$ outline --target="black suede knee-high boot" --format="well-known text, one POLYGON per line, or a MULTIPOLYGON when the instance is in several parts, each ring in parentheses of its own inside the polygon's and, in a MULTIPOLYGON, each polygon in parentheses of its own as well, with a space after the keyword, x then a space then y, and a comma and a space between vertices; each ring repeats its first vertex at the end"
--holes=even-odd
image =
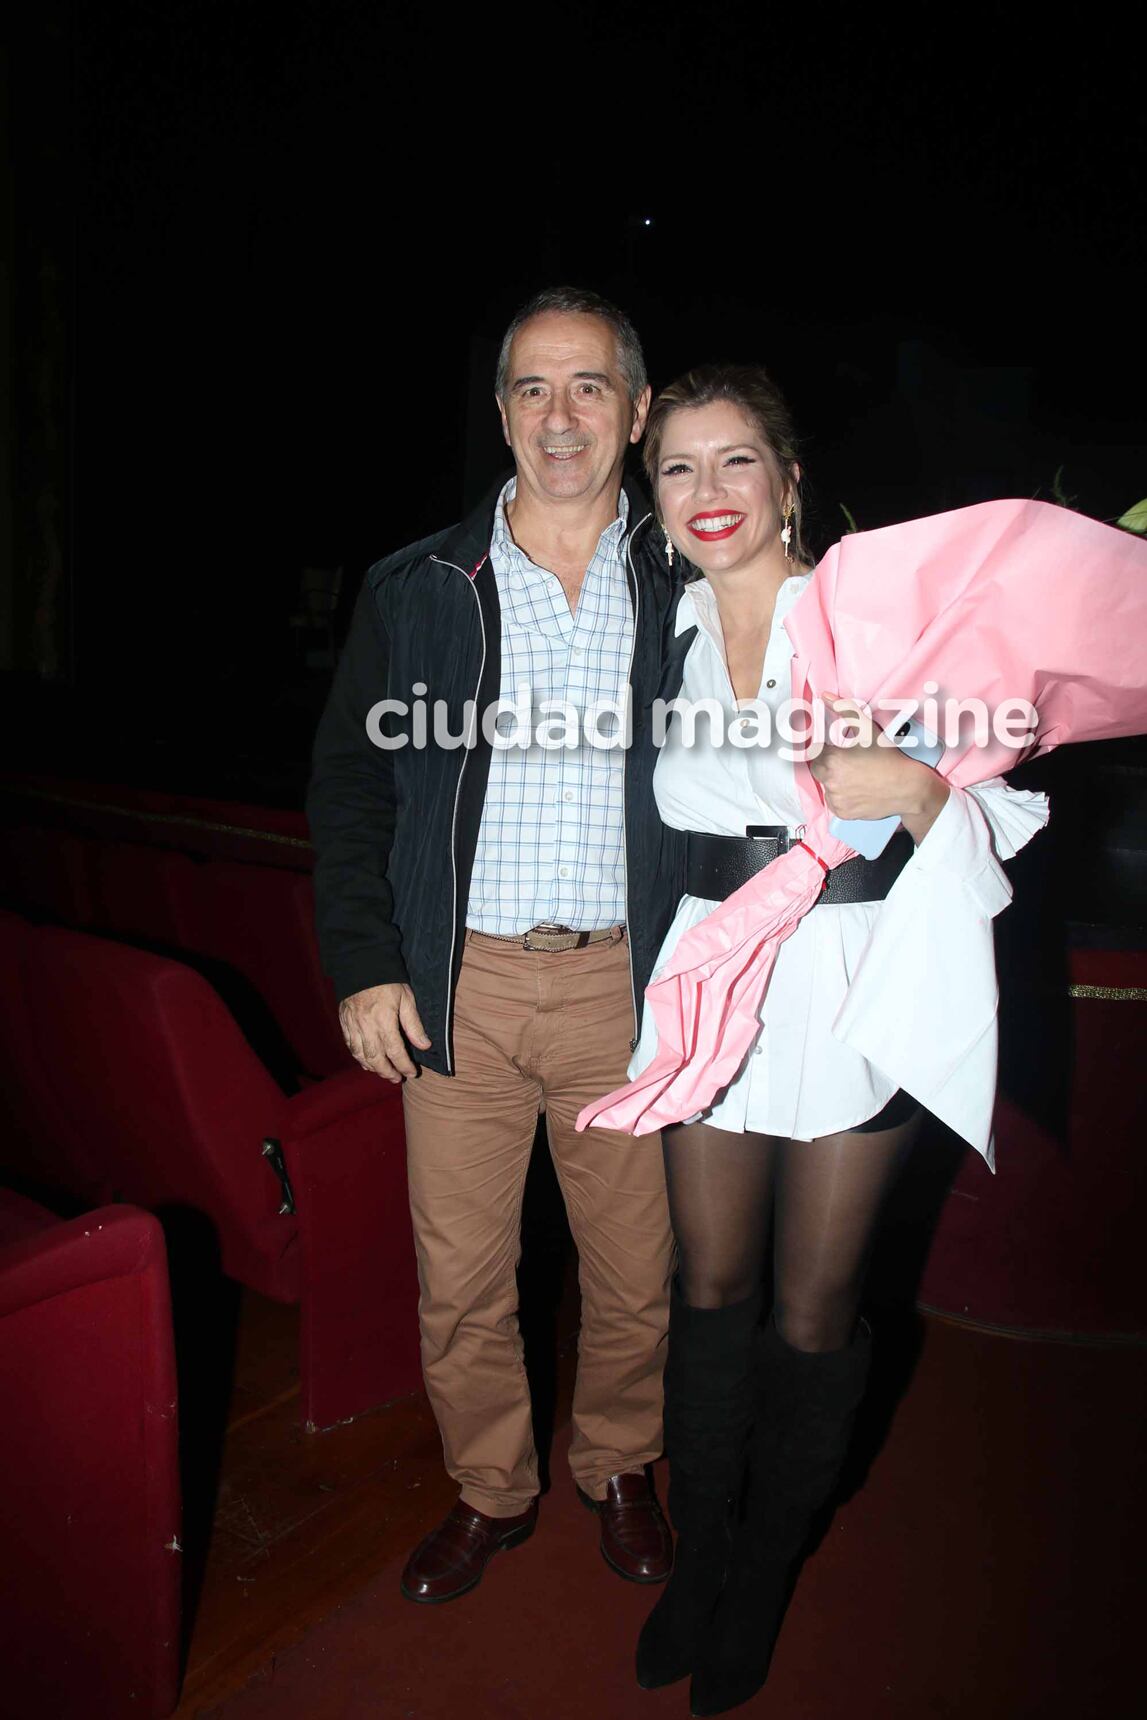
POLYGON ((730 1501, 740 1490, 751 1405, 756 1332, 761 1306, 760 1295, 721 1309, 698 1308, 683 1302, 673 1285, 665 1379, 665 1436, 670 1472, 668 1507, 677 1536, 673 1573, 639 1635, 636 1660, 637 1681, 650 1690, 689 1676, 703 1629, 708 1624, 724 1580, 730 1540, 730 1501))
POLYGON ((760 1400, 749 1456, 748 1493, 744 1517, 734 1533, 725 1585, 699 1650, 691 1690, 691 1712, 696 1717, 715 1716, 748 1700, 765 1682, 772 1653, 813 1526, 838 1479, 868 1375, 871 1333, 863 1323, 850 1345, 840 1351, 816 1353, 795 1350, 781 1338, 770 1319, 761 1337, 760 1400))

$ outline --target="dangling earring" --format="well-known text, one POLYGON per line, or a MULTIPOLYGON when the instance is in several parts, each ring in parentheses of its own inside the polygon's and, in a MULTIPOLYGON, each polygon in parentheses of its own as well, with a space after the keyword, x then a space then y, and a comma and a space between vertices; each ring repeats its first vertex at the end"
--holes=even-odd
POLYGON ((674 555, 674 547, 671 539, 667 531, 665 533, 665 549, 668 567, 672 568, 674 555))
POLYGON ((791 546, 793 535, 792 521, 794 512, 792 504, 784 512, 784 523, 781 534, 782 542, 784 546, 785 560, 792 560, 791 546))

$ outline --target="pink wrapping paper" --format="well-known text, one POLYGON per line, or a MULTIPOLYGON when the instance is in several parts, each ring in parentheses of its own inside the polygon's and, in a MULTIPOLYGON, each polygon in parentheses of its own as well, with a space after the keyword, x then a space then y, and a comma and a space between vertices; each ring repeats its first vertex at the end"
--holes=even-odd
MULTIPOLYGON (((980 699, 991 711, 1009 698, 1027 699, 1039 713, 1033 744, 1021 753, 992 737, 987 747, 948 748, 937 770, 958 788, 981 782, 1069 740, 1101 739, 1147 731, 1147 543, 1068 510, 1031 500, 992 502, 848 537, 829 551, 785 623, 793 648, 793 697, 810 699, 837 692, 866 701, 926 697, 925 682, 938 683, 936 698, 980 699)), ((646 995, 658 1031, 658 1052, 640 1077, 581 1111, 576 1127, 604 1126, 640 1136, 702 1112, 736 1074, 759 1029, 759 1012, 778 949, 816 899, 824 874, 813 857, 798 847, 779 857, 684 936, 646 995)), ((797 764, 798 787, 808 815, 804 841, 831 867, 852 856, 853 850, 830 836, 824 798, 806 766, 797 764)))

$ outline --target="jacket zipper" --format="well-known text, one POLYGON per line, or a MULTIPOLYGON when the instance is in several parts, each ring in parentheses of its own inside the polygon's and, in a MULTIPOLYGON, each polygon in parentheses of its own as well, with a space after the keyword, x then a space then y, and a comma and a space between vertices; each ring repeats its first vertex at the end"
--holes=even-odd
MULTIPOLYGON (((455 994, 454 973, 454 956, 457 940, 458 918, 458 874, 456 850, 456 831, 461 788, 471 747, 464 747, 462 761, 456 786, 452 816, 450 844, 452 873, 452 909, 451 938, 448 958, 445 1027, 447 1073, 454 1075, 453 1041, 452 1036, 455 994)), ((486 632, 480 602, 473 578, 462 568, 431 554, 430 560, 449 567, 461 575, 473 593, 478 609, 482 646, 478 677, 473 696, 475 717, 478 713, 478 697, 484 672, 487 650, 486 632)))
MULTIPOLYGON (((632 543, 636 534, 652 515, 647 513, 631 530, 626 540, 626 563, 632 579, 633 607, 633 631, 626 687, 630 706, 630 718, 632 723, 632 678, 639 631, 640 609, 640 586, 632 560, 632 543)), ((627 775, 629 746, 624 749, 622 786, 623 796, 623 883, 627 922, 631 921, 629 892, 627 775)), ((636 993, 632 937, 626 936, 633 1021, 633 1036, 630 1043, 631 1051, 637 1050, 639 1023, 636 993)))

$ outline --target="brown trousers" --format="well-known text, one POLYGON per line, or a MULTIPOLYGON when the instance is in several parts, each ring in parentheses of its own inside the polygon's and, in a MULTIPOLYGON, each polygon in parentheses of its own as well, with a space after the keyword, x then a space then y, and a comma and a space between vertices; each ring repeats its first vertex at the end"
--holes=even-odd
POLYGON ((409 1187, 420 1280, 420 1324, 426 1385, 442 1437, 446 1465, 467 1504, 495 1517, 520 1513, 538 1492, 537 1462, 517 1312, 516 1268, 519 1258, 522 1195, 539 1111, 544 1101, 550 1148, 578 1253, 582 1306, 570 1463, 577 1484, 598 1500, 610 1475, 642 1466, 660 1453, 663 1370, 672 1248, 659 1134, 634 1138, 609 1130, 574 1131, 578 1110, 624 1080, 633 1025, 625 940, 557 953, 534 952, 467 931, 455 1007, 455 1077, 426 1071, 404 1085, 409 1187))

